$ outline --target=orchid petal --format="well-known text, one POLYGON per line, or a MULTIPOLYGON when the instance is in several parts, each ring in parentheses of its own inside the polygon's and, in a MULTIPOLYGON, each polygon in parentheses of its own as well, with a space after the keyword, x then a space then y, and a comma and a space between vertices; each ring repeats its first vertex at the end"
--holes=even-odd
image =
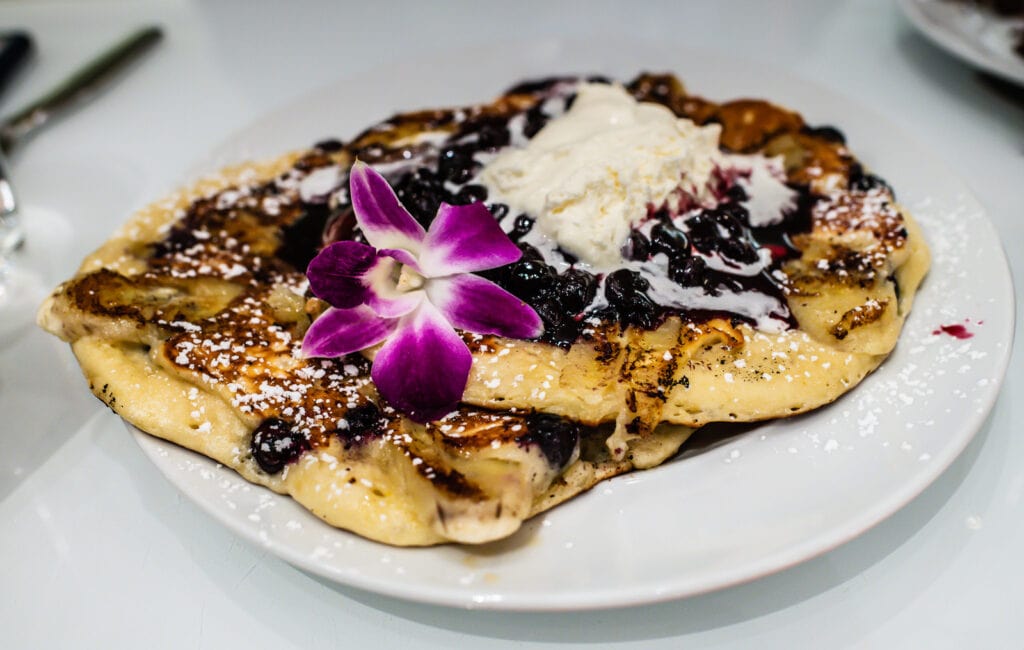
POLYGON ((419 258, 420 266, 427 277, 435 277, 459 273, 480 271, 507 265, 519 259, 522 253, 503 231, 495 218, 481 202, 455 206, 442 203, 426 235, 419 258))
POLYGON ((462 339, 434 306, 425 300, 419 308, 401 319, 395 332, 379 351, 374 359, 371 376, 380 393, 390 403, 415 421, 424 422, 440 418, 455 409, 464 392, 472 362, 472 355, 462 339))
POLYGON ((425 236, 424 229, 401 204, 393 189, 379 173, 361 161, 355 161, 350 172, 350 189, 352 206, 361 230, 369 243, 377 248, 399 248, 408 250, 414 254, 418 253, 425 236))
POLYGON ((406 292, 400 292, 396 290, 384 291, 371 290, 366 296, 366 305, 372 309, 374 313, 381 317, 390 319, 402 317, 416 309, 423 301, 425 297, 425 292, 421 290, 406 292))
POLYGON ((353 241, 334 242, 321 250, 308 266, 306 274, 313 294, 335 307, 344 309, 354 307, 363 303, 367 292, 366 283, 363 278, 369 273, 385 271, 380 267, 395 264, 391 259, 380 259, 373 247, 353 241))
POLYGON ((543 333, 543 324, 536 311, 520 299, 487 279, 472 274, 465 274, 444 278, 430 279, 426 285, 428 298, 455 327, 479 334, 493 334, 510 338, 525 339, 535 338, 543 333))
POLYGON ((413 254, 406 250, 402 249, 380 249, 377 254, 391 258, 402 264, 411 267, 418 272, 420 272, 420 267, 417 259, 413 254))
POLYGON ((313 322, 307 331, 302 343, 301 353, 303 357, 338 357, 373 346, 387 338, 396 328, 399 321, 379 318, 369 307, 362 306, 351 309, 328 309, 313 322))

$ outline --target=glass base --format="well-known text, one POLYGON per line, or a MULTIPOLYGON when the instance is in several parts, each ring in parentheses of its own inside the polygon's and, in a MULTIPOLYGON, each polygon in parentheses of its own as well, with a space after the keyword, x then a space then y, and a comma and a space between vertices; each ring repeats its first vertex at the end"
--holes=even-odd
POLYGON ((17 214, 12 213, 0 216, 0 259, 2 259, 14 251, 21 247, 25 239, 24 231, 18 218, 17 214))

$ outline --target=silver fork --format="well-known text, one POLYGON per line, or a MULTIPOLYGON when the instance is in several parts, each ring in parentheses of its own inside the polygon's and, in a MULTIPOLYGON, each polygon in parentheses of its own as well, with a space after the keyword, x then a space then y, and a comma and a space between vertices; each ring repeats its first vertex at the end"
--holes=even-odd
POLYGON ((7 173, 5 156, 0 150, 0 260, 4 259, 8 254, 20 247, 24 240, 24 233, 18 218, 16 198, 7 173))

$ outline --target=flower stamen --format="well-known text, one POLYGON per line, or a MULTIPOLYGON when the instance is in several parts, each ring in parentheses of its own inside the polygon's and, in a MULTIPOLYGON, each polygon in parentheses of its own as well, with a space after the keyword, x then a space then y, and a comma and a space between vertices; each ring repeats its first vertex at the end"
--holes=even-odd
POLYGON ((398 279, 396 283, 396 288, 399 293, 406 293, 424 288, 425 278, 410 267, 403 265, 400 270, 398 279))

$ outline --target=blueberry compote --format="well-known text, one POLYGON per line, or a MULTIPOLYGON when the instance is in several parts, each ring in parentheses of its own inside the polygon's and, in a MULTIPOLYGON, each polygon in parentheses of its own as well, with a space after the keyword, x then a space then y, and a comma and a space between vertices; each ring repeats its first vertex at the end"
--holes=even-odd
POLYGON ((545 330, 541 340, 566 347, 578 339, 584 326, 585 311, 594 300, 598 290, 599 278, 587 270, 571 267, 560 273, 552 266, 545 263, 539 252, 528 244, 521 243, 520 247, 524 253, 521 259, 511 265, 481 274, 498 284, 533 307, 544 322, 545 330))
MULTIPOLYGON (((760 228, 752 227, 746 205, 750 199, 740 182, 724 182, 717 192, 718 204, 704 209, 692 203, 674 215, 662 208, 633 230, 623 248, 622 268, 593 270, 550 242, 542 253, 531 215, 510 213, 508 206, 489 199, 488 189, 477 181, 485 164, 507 146, 523 146, 550 120, 564 113, 575 99, 576 79, 554 78, 517 85, 511 92, 535 97, 534 102, 504 103, 484 109, 427 112, 398 116, 364 133, 349 146, 350 153, 377 168, 389 180, 403 204, 424 227, 428 227, 441 204, 485 203, 524 255, 514 264, 480 273, 531 305, 543 319, 545 330, 540 340, 566 348, 604 321, 651 330, 673 314, 691 322, 717 317, 756 323, 758 319, 742 308, 744 297, 758 293, 755 303, 775 305, 768 316, 787 326, 796 326, 786 304, 783 283, 772 274, 784 261, 798 255, 790 236, 810 228, 810 211, 817 198, 802 187, 792 187, 797 199, 780 223, 760 228), (450 133, 442 139, 390 147, 383 144, 380 135, 411 121, 418 121, 421 127, 442 129, 450 133)), ((324 239, 361 238, 348 205, 340 205, 324 239)), ((859 188, 881 180, 867 174, 850 179, 859 188)), ((841 140, 841 133, 823 126, 821 137, 841 140)))

